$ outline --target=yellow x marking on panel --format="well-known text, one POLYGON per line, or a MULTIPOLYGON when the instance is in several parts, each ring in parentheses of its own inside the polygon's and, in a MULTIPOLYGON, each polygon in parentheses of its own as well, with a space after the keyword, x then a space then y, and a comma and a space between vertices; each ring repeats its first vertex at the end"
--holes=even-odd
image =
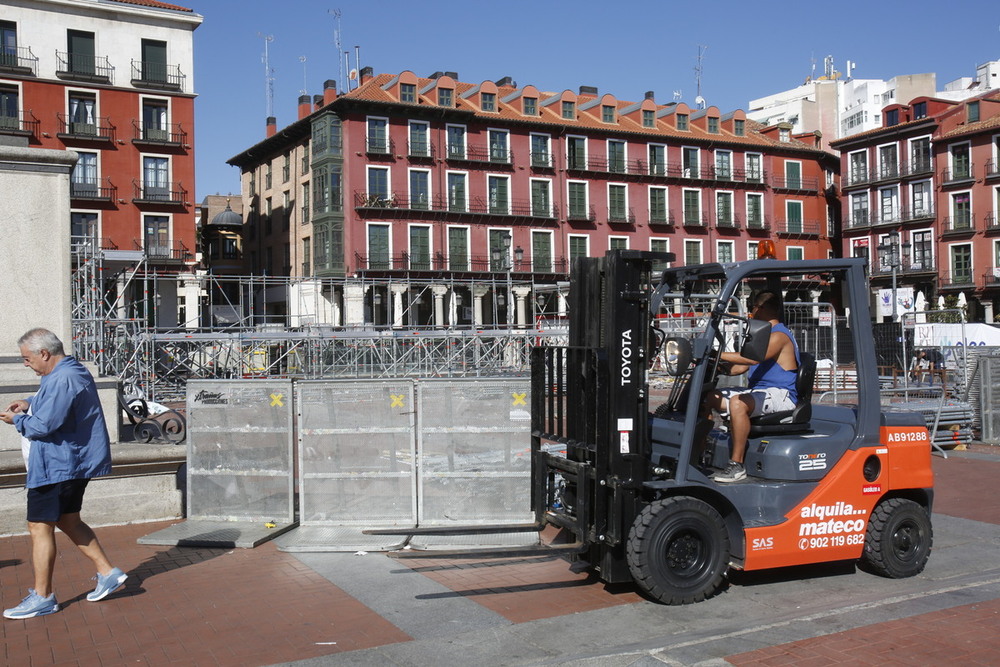
POLYGON ((517 392, 511 394, 513 399, 512 404, 513 406, 522 405, 526 405, 525 398, 527 393, 515 393, 517 392))
POLYGON ((390 394, 391 402, 390 407, 404 407, 404 400, 405 394, 390 394))
POLYGON ((282 403, 283 393, 270 393, 271 403, 271 407, 283 407, 283 401, 282 403))

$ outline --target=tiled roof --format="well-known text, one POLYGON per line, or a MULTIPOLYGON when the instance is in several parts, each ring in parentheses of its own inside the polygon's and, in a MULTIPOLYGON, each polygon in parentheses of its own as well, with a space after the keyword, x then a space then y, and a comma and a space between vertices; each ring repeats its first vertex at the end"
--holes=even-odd
MULTIPOLYGON (((506 101, 516 102, 521 97, 513 94, 521 89, 511 86, 498 86, 497 112, 483 112, 474 100, 462 96, 471 93, 470 98, 480 85, 455 81, 454 110, 467 112, 483 119, 500 119, 525 123, 533 123, 647 135, 651 137, 672 137, 676 139, 699 139, 732 143, 816 151, 820 150, 798 140, 783 141, 759 133, 764 126, 748 119, 745 124, 746 132, 745 136, 737 136, 723 128, 717 133, 710 133, 691 122, 689 131, 678 130, 672 120, 657 119, 655 128, 643 127, 641 118, 619 114, 615 124, 604 123, 601 119, 600 105, 581 109, 582 105, 595 99, 593 95, 576 95, 577 105, 576 119, 563 119, 559 105, 542 105, 542 100, 561 97, 562 92, 555 93, 539 91, 538 116, 524 116, 519 109, 506 101)), ((351 99, 390 104, 403 104, 386 89, 398 74, 377 74, 356 89, 342 95, 340 99, 351 99)), ((437 80, 418 77, 416 105, 437 106, 436 97, 431 97, 437 80)), ((636 109, 636 102, 616 100, 616 106, 620 113, 623 109, 636 109)), ((671 105, 657 105, 659 110, 670 108, 671 105)))
POLYGON ((163 9, 193 13, 192 9, 154 0, 110 0, 111 2, 115 2, 125 4, 163 9))

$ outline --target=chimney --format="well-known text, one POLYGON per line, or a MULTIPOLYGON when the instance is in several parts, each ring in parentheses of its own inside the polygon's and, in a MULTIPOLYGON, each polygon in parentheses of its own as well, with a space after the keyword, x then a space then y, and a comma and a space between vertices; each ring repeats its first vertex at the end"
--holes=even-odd
POLYGON ((655 95, 654 91, 650 90, 645 92, 644 99, 653 100, 655 101, 655 95))
POLYGON ((516 84, 513 79, 509 76, 505 76, 495 82, 498 87, 509 86, 516 87, 516 84))
POLYGON ((598 96, 598 88, 593 86, 585 86, 581 85, 579 88, 579 95, 583 95, 598 96))
POLYGON ((276 125, 276 118, 272 116, 266 118, 266 137, 271 137, 275 135, 277 130, 276 125))
POLYGON ((374 74, 374 69, 370 66, 365 66, 360 70, 359 75, 359 85, 362 85, 372 78, 374 74))
POLYGON ((300 95, 298 99, 298 119, 302 119, 309 115, 312 110, 310 102, 311 99, 309 95, 300 95))
POLYGON ((458 79, 458 73, 453 71, 446 71, 444 74, 449 77, 457 81, 458 79))
POLYGON ((436 80, 445 75, 444 72, 440 71, 436 71, 428 77, 428 78, 436 80))
POLYGON ((318 110, 322 108, 324 99, 323 95, 313 95, 312 102, 314 110, 318 110))
POLYGON ((337 82, 331 79, 324 82, 323 87, 323 106, 329 104, 335 100, 337 96, 337 82))

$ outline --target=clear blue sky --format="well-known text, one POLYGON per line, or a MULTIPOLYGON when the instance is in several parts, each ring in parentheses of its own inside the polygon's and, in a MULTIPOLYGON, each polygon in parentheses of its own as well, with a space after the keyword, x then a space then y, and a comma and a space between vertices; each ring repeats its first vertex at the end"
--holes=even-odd
POLYGON ((216 193, 239 192, 238 170, 225 161, 263 139, 267 108, 262 34, 274 36, 268 47, 273 76, 273 108, 279 128, 297 120, 297 98, 304 88, 309 95, 321 94, 325 79, 342 80, 334 36, 337 23, 330 10, 340 9, 341 45, 350 51, 354 67, 354 45, 360 46, 362 66, 371 66, 376 73, 410 70, 423 77, 435 71, 457 71, 461 81, 476 82, 510 76, 520 85, 532 84, 544 91, 576 90, 580 85, 594 86, 623 100, 638 100, 651 89, 660 103, 672 101, 674 91, 682 91, 682 100, 692 105, 697 89, 695 71, 699 47, 704 45, 701 91, 707 102, 725 112, 746 107, 749 100, 800 85, 814 70, 822 75, 824 56, 833 55, 837 70, 845 71, 848 58, 856 63, 855 78, 888 78, 900 74, 936 72, 939 90, 948 81, 975 74, 975 65, 1000 58, 1000 5, 962 0, 943 3, 920 0, 902 3, 821 4, 645 1, 621 2, 518 0, 491 3, 474 0, 394 0, 348 3, 341 0, 193 0, 179 2, 205 17, 195 36, 197 201, 216 193))

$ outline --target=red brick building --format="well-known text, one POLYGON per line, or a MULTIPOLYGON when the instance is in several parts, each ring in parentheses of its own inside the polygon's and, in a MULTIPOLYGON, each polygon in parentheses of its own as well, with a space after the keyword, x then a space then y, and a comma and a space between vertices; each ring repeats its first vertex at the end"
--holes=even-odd
MULTIPOLYGON (((80 0, 31 0, 6 6, 0 18, 0 133, 33 147, 72 150, 80 156, 71 177, 71 216, 75 250, 92 254, 99 248, 108 273, 143 260, 153 270, 188 271, 195 263, 194 154, 193 32, 203 19, 189 9, 154 0, 113 0, 99 3, 80 0)), ((177 325, 178 309, 167 306, 178 294, 160 294, 164 325, 177 325)), ((121 315, 144 317, 149 313, 130 312, 125 305, 121 315)))
POLYGON ((878 257, 876 248, 891 246, 893 237, 898 241, 897 279, 899 287, 923 293, 929 305, 937 303, 938 297, 964 295, 969 305, 969 319, 991 321, 1000 303, 1000 225, 996 222, 1000 200, 1000 170, 997 165, 1000 146, 1000 93, 994 91, 959 102, 923 97, 883 109, 883 127, 833 142, 832 146, 842 152, 843 252, 847 255, 872 257, 872 289, 887 289, 892 276, 892 260, 878 257))

